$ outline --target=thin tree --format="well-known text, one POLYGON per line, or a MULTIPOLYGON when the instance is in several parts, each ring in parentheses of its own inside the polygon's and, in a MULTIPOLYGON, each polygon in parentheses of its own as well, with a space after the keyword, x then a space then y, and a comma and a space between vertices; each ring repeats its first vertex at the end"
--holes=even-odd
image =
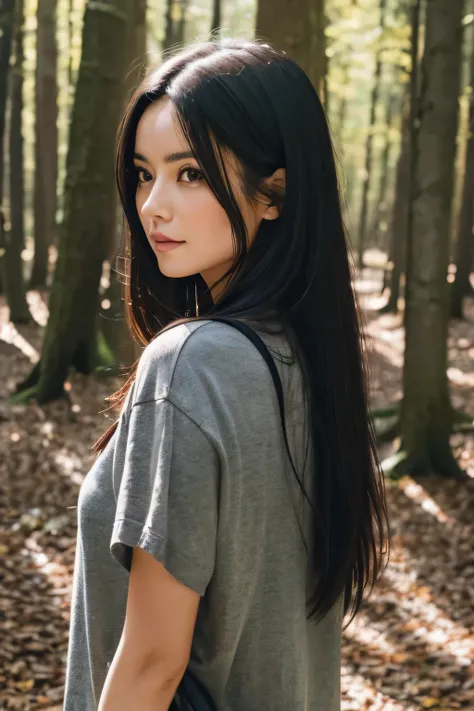
POLYGON ((68 28, 69 50, 68 73, 68 81, 71 92, 74 84, 73 57, 73 52, 72 50, 74 42, 74 0, 68 0, 68 28))
POLYGON ((460 471, 451 451, 449 438, 453 422, 453 411, 450 404, 447 376, 448 279, 449 230, 453 189, 453 178, 460 83, 463 0, 430 0, 426 9, 425 43, 421 68, 417 139, 413 151, 414 181, 412 195, 412 228, 408 245, 406 310, 405 315, 406 339, 403 379, 403 396, 400 425, 401 445, 396 457, 395 469, 406 473, 421 474, 437 473, 444 476, 460 476, 460 471))
MULTIPOLYGON (((104 294, 101 305, 100 314, 100 328, 113 355, 117 371, 123 366, 129 367, 139 355, 138 347, 133 340, 126 324, 123 295, 123 281, 126 270, 121 257, 121 240, 123 228, 123 218, 121 208, 117 218, 113 247, 109 256, 109 285, 104 294)), ((133 17, 129 29, 129 37, 127 43, 130 53, 126 75, 127 97, 132 95, 146 71, 146 26, 147 4, 146 0, 135 0, 133 7, 133 17)))
POLYGON ((338 142, 341 143, 343 135, 347 113, 348 102, 347 101, 347 97, 349 81, 349 64, 345 63, 342 68, 343 79, 341 85, 341 91, 338 108, 337 115, 335 122, 335 132, 338 142))
POLYGON ((391 268, 387 275, 387 280, 385 286, 389 286, 390 292, 388 303, 380 310, 384 313, 397 313, 400 293, 400 283, 401 275, 405 272, 406 248, 408 229, 408 220, 410 172, 410 126, 411 118, 409 102, 409 97, 407 93, 402 111, 401 142, 400 151, 397 164, 395 183, 395 195, 390 224, 389 235, 390 244, 389 253, 389 261, 391 268))
POLYGON ((174 0, 166 0, 165 23, 165 33, 162 44, 162 51, 166 51, 170 49, 175 43, 175 24, 173 14, 174 7, 175 3, 174 0))
POLYGON ((34 225, 35 253, 30 282, 30 288, 44 287, 47 283, 49 245, 56 242, 56 217, 57 199, 56 195, 58 151, 57 124, 58 111, 57 100, 57 61, 56 20, 57 0, 41 0, 37 5, 37 57, 35 83, 35 99, 36 115, 34 201, 34 225))
POLYGON ((71 366, 81 373, 91 373, 98 364, 97 331, 97 317, 99 305, 99 286, 103 262, 110 253, 116 221, 116 192, 113 172, 116 131, 124 101, 126 58, 123 49, 126 45, 129 24, 132 17, 133 0, 110 0, 102 3, 89 3, 86 8, 83 29, 82 53, 72 115, 65 190, 64 220, 61 225, 59 249, 50 301, 50 315, 46 329, 41 359, 30 375, 18 388, 21 392, 16 397, 21 400, 34 398, 41 404, 64 395, 64 384, 71 366))
POLYGON ((127 44, 129 55, 126 59, 125 68, 126 97, 130 97, 133 92, 138 86, 146 72, 147 64, 147 0, 134 0, 133 5, 132 17, 129 29, 127 44))
MULTIPOLYGON (((0 0, 0 250, 4 248, 5 244, 4 235, 4 225, 5 221, 3 200, 4 194, 4 136, 5 132, 9 69, 12 46, 14 14, 14 4, 15 0, 0 0)), ((0 263, 5 262, 0 255, 0 263)))
MULTIPOLYGON (((358 246, 358 264, 359 268, 363 268, 363 256, 365 245, 368 210, 368 201, 372 169, 373 136, 376 119, 376 114, 382 75, 382 49, 379 45, 376 56, 373 84, 370 103, 370 113, 366 144, 365 166, 362 190, 361 207, 359 221, 358 246)), ((380 0, 379 6, 380 22, 380 31, 382 37, 385 26, 386 0, 380 0)))
POLYGON ((256 36, 275 44, 278 48, 284 51, 304 69, 319 95, 323 98, 324 89, 325 59, 325 7, 324 0, 258 0, 256 24, 256 36))
POLYGON ((463 186, 461 209, 455 255, 456 269, 455 279, 451 289, 451 316, 455 318, 463 318, 463 304, 464 298, 472 289, 469 279, 474 259, 474 41, 471 48, 470 90, 468 136, 466 155, 466 163, 463 186))
POLYGON ((4 257, 5 267, 5 288, 10 311, 10 319, 14 324, 28 323, 31 319, 26 297, 26 293, 23 270, 22 253, 25 244, 24 233, 24 183, 23 160, 22 111, 23 71, 23 20, 24 5, 23 0, 16 0, 14 21, 13 56, 14 61, 10 72, 10 101, 9 142, 9 170, 10 222, 9 229, 5 231, 5 253, 4 257))
POLYGON ((369 236, 374 244, 379 246, 381 235, 381 222, 385 218, 388 209, 387 200, 387 192, 390 173, 389 167, 392 148, 393 144, 391 132, 392 128, 394 111, 397 98, 393 93, 387 96, 386 107, 384 145, 380 157, 380 166, 379 183, 374 212, 369 231, 369 236))
MULTIPOLYGON (((408 276, 412 251, 407 248, 412 241, 414 214, 414 200, 416 188, 415 174, 417 165, 418 149, 418 131, 421 123, 420 100, 421 82, 422 78, 420 54, 422 27, 425 33, 426 17, 426 0, 414 0, 411 15, 411 46, 410 50, 411 58, 410 83, 410 114, 409 159, 410 163, 408 177, 408 219, 405 250, 405 303, 409 299, 410 280, 408 276)), ((407 309, 405 307, 403 316, 406 329, 406 323, 407 309)))
POLYGON ((188 4, 188 0, 179 0, 178 4, 179 10, 179 19, 176 23, 175 34, 175 42, 179 45, 184 45, 185 37, 185 32, 187 13, 188 4))
POLYGON ((24 69, 23 71, 24 55, 24 0, 16 0, 15 5, 13 45, 13 63, 11 68, 10 85, 11 109, 11 124, 9 133, 10 167, 10 202, 12 230, 16 242, 24 249, 25 245, 24 211, 25 195, 24 168, 24 140, 22 126, 24 69))
POLYGON ((222 20, 221 18, 222 14, 222 4, 221 0, 213 0, 213 7, 211 24, 210 35, 211 37, 218 38, 220 35, 220 31, 222 20))

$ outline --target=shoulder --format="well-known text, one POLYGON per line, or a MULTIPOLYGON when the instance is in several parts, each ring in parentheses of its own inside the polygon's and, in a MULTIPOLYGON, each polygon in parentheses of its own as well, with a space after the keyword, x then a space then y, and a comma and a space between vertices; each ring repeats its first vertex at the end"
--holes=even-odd
POLYGON ((159 334, 144 350, 138 364, 134 401, 138 401, 162 399, 201 387, 222 387, 224 382, 230 387, 237 386, 252 365, 258 366, 261 356, 247 337, 229 324, 208 320, 176 325, 159 334))

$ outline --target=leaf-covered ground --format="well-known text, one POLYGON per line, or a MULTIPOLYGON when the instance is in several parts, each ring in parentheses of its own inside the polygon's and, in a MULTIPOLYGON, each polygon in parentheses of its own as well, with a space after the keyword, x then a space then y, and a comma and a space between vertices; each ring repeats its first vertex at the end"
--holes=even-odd
MULTIPOLYGON (((71 405, 56 403, 42 408, 7 405, 5 399, 19 379, 28 373, 38 355, 47 311, 38 293, 30 292, 29 299, 37 324, 14 329, 7 322, 7 309, 0 303, 0 552, 0 709, 61 709, 69 618, 69 608, 75 545, 75 508, 79 487, 94 458, 89 448, 107 424, 104 399, 119 381, 73 375, 70 380, 71 405)), ((444 481, 435 477, 417 482, 408 478, 386 484, 393 537, 391 562, 369 600, 344 634, 342 675, 343 711, 392 711, 474 709, 474 436, 457 434, 451 439, 458 461, 471 477, 465 482, 444 481)), ((367 278, 357 286, 369 318, 368 330, 372 340, 372 397, 374 405, 382 405, 400 397, 400 370, 403 352, 403 334, 398 318, 376 315, 384 301, 377 293, 377 282, 367 278)), ((450 327, 449 352, 453 404, 474 416, 474 306, 470 305, 467 322, 453 322, 450 327)))

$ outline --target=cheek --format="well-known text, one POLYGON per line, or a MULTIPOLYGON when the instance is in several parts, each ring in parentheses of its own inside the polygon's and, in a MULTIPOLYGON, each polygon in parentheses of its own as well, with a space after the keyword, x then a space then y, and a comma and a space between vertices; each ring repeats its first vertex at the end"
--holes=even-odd
POLYGON ((144 203, 144 199, 142 195, 141 195, 139 191, 137 191, 135 201, 138 216, 143 225, 144 221, 142 213, 142 208, 144 203))
POLYGON ((184 208, 186 212, 186 218, 191 229, 195 236, 212 244, 232 244, 232 235, 230 222, 226 212, 209 191, 202 195, 196 196, 196 200, 189 200, 184 208))

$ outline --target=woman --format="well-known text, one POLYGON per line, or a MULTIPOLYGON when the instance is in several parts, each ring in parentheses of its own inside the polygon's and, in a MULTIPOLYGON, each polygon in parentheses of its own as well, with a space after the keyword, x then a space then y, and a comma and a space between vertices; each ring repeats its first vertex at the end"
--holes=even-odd
POLYGON ((330 136, 322 107, 306 74, 283 54, 259 42, 226 40, 196 44, 172 57, 148 75, 132 99, 121 124, 118 145, 117 178, 128 230, 125 254, 130 264, 125 296, 131 328, 145 348, 127 384, 113 397, 121 416, 95 446, 101 452, 81 487, 66 688, 65 711, 161 711, 169 708, 186 668, 207 688, 218 711, 335 711, 340 709, 340 649, 343 614, 357 612, 365 589, 373 584, 381 570, 387 547, 387 520, 383 486, 368 409, 359 330, 330 136), (264 358, 244 334, 212 317, 226 317, 251 325, 272 353, 283 387, 286 424, 283 431, 274 383, 264 358))

